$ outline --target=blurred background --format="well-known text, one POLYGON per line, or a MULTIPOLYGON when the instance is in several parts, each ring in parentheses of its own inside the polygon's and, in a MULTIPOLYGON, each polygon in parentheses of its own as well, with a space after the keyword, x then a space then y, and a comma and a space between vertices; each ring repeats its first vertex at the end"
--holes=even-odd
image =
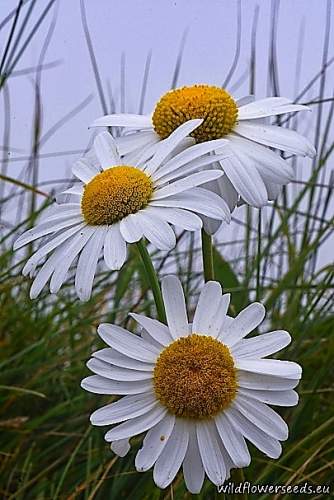
MULTIPOLYGON (((116 494, 129 498, 188 498, 180 475, 171 488, 163 492, 155 488, 150 473, 136 474, 133 463, 134 451, 124 460, 117 459, 103 442, 101 429, 93 430, 88 424, 88 415, 104 399, 83 394, 78 384, 87 371, 84 364, 90 353, 100 346, 94 333, 98 322, 112 321, 132 327, 126 316, 130 309, 154 316, 155 312, 145 275, 135 250, 131 250, 128 263, 120 273, 109 273, 101 267, 93 297, 88 304, 79 303, 72 291, 73 276, 56 298, 46 291, 35 302, 29 299, 29 280, 21 276, 21 269, 34 247, 16 257, 11 250, 12 240, 35 221, 38 214, 53 201, 55 194, 72 184, 70 165, 90 146, 94 132, 88 127, 95 118, 114 111, 150 113, 161 95, 172 87, 202 83, 224 86, 237 98, 254 93, 257 98, 280 95, 310 106, 313 112, 281 118, 275 122, 303 133, 315 144, 318 152, 316 159, 291 159, 296 169, 296 180, 284 189, 276 202, 260 211, 243 207, 234 211, 232 225, 223 227, 216 238, 215 264, 216 276, 233 295, 231 315, 256 298, 265 303, 268 311, 267 328, 287 328, 295 340, 286 356, 302 364, 305 372, 299 408, 282 412, 292 430, 281 460, 274 463, 255 451, 255 460, 245 472, 246 479, 256 482, 323 484, 333 479, 333 324, 333 171, 334 49, 333 40, 334 6, 332 0, 210 0, 165 0, 98 0, 0 0, 0 310, 1 326, 0 495, 4 498, 115 498, 116 494)), ((202 279, 197 235, 179 234, 179 249, 169 254, 153 253, 159 273, 178 272, 188 292, 189 306, 193 304, 202 279)), ((223 498, 208 484, 200 498, 223 498)))

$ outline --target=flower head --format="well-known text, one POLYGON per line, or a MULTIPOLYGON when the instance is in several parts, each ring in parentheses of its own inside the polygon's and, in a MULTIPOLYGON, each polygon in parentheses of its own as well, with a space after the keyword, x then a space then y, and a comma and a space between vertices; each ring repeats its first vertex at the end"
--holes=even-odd
POLYGON ((253 97, 246 98, 236 101, 225 89, 207 85, 194 85, 169 91, 159 100, 150 116, 123 114, 114 114, 101 117, 94 122, 92 126, 110 126, 131 127, 133 132, 119 138, 120 148, 125 155, 135 151, 144 144, 152 147, 159 141, 167 137, 181 124, 191 119, 200 118, 204 121, 191 135, 197 143, 223 138, 228 140, 228 147, 223 150, 227 153, 218 163, 213 163, 213 167, 222 169, 224 175, 212 183, 214 191, 224 198, 232 211, 240 203, 246 203, 255 207, 262 207, 276 198, 282 186, 289 183, 294 177, 293 166, 271 149, 275 149, 296 155, 313 157, 316 151, 307 139, 293 130, 281 126, 265 124, 264 119, 287 113, 297 112, 310 109, 303 105, 295 104, 290 99, 279 97, 271 97, 255 101, 253 97), (134 134, 133 129, 139 131, 134 134))
POLYGON ((292 406, 298 403, 298 394, 292 389, 298 385, 302 370, 297 363, 266 358, 291 343, 290 335, 284 331, 275 331, 245 339, 263 320, 266 311, 260 303, 251 304, 234 318, 227 315, 230 297, 228 293, 224 295, 218 282, 208 282, 201 292, 192 323, 188 319, 181 285, 177 277, 171 276, 162 280, 162 289, 167 318, 167 326, 153 319, 137 314, 130 314, 142 329, 141 335, 136 335, 115 325, 103 324, 98 327, 98 334, 109 347, 95 352, 86 365, 96 374, 82 380, 82 388, 94 393, 124 396, 116 401, 95 411, 91 416, 91 424, 101 426, 117 424, 104 435, 116 454, 124 456, 130 448, 129 440, 133 436, 146 432, 141 448, 136 455, 135 463, 137 471, 145 471, 153 467, 153 478, 158 487, 165 488, 171 483, 182 466, 184 479, 189 492, 197 493, 201 490, 205 475, 218 487, 230 476, 230 469, 248 466, 251 460, 246 439, 269 457, 278 458, 282 450, 279 442, 288 438, 288 428, 283 419, 269 406, 292 406))
POLYGON ((90 297, 95 273, 99 258, 103 254, 105 264, 112 270, 120 269, 126 260, 126 243, 135 243, 145 236, 157 249, 168 250, 175 246, 175 234, 170 225, 174 225, 184 230, 195 231, 201 228, 202 221, 198 214, 215 219, 229 221, 230 213, 227 205, 219 196, 198 186, 223 175, 220 170, 203 170, 195 172, 199 166, 203 168, 212 161, 208 153, 225 144, 225 140, 196 144, 188 137, 203 121, 196 119, 180 125, 168 138, 160 142, 154 149, 141 148, 140 153, 124 164, 114 139, 107 131, 96 136, 93 150, 87 156, 76 162, 72 170, 80 182, 64 193, 70 195, 70 200, 60 204, 55 204, 52 211, 45 216, 36 227, 22 234, 14 244, 15 250, 45 235, 49 237, 27 262, 23 270, 24 275, 34 276, 38 265, 50 254, 36 275, 31 290, 31 298, 36 297, 49 280, 51 293, 56 293, 64 282, 71 266, 78 258, 75 279, 75 286, 78 296, 84 301, 90 297))

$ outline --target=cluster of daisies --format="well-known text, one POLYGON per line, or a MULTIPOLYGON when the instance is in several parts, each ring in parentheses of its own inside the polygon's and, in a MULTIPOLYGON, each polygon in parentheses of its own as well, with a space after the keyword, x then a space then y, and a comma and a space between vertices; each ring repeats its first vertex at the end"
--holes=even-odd
MULTIPOLYGON (((33 278, 30 294, 35 299, 49 282, 50 293, 57 293, 67 278, 71 268, 75 270, 75 291, 82 301, 91 297, 97 267, 101 259, 109 270, 119 270, 126 262, 127 246, 143 240, 162 251, 172 250, 176 244, 175 230, 215 233, 222 224, 230 222, 232 210, 243 203, 260 209, 277 197, 281 188, 294 178, 293 168, 281 153, 313 157, 316 151, 308 140, 293 130, 267 123, 268 117, 308 110, 285 98, 273 97, 256 101, 251 96, 237 101, 223 88, 205 85, 196 85, 168 91, 159 101, 151 115, 113 114, 98 118, 92 126, 107 128, 95 136, 93 148, 74 164, 72 171, 77 181, 61 195, 34 227, 22 234, 14 244, 16 250, 40 238, 41 245, 26 262, 22 273, 33 278), (115 127, 122 127, 123 134, 115 137, 109 132, 115 127)), ((231 469, 249 466, 250 460, 246 439, 269 457, 276 458, 281 454, 281 444, 288 436, 287 424, 270 406, 294 406, 299 398, 294 390, 301 376, 301 368, 296 363, 267 358, 289 344, 291 339, 286 331, 276 331, 246 338, 264 320, 264 307, 259 303, 252 304, 233 318, 228 315, 230 298, 215 281, 207 282, 201 292, 192 321, 188 316, 181 284, 175 276, 168 276, 161 281, 163 307, 166 313, 166 323, 137 314, 130 315, 139 324, 138 333, 131 333, 116 325, 101 324, 97 333, 108 346, 94 353, 86 365, 95 374, 83 380, 82 387, 90 392, 120 397, 91 414, 91 424, 102 426, 115 425, 104 435, 116 454, 123 457, 130 449, 130 437, 146 433, 135 460, 136 470, 145 471, 152 467, 154 481, 161 488, 169 486, 182 466, 185 483, 190 492, 199 493, 206 475, 218 487, 230 476, 231 469)))

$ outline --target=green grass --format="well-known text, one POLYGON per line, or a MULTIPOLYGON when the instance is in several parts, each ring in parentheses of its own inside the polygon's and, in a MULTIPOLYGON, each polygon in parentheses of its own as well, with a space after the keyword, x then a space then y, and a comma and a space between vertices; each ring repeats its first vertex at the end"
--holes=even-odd
MULTIPOLYGON (((37 134, 29 161, 38 170, 28 179, 13 179, 8 173, 8 162, 2 162, 1 177, 7 188, 1 191, 2 218, 6 220, 6 205, 13 195, 26 202, 19 211, 19 223, 2 230, 0 244, 0 498, 20 500, 33 499, 180 499, 189 498, 180 473, 170 488, 162 491, 154 486, 151 471, 140 475, 134 469, 134 457, 141 438, 133 438, 131 452, 124 459, 116 458, 103 439, 103 430, 89 425, 89 414, 111 398, 89 394, 80 389, 80 380, 89 373, 84 364, 92 352, 102 346, 95 332, 100 322, 115 322, 131 329, 134 325, 127 315, 130 310, 156 316, 153 300, 136 248, 131 248, 128 261, 119 273, 99 272, 93 296, 88 303, 80 304, 73 291, 73 278, 69 280, 57 296, 50 296, 47 290, 35 301, 29 299, 29 280, 21 276, 21 269, 29 255, 24 253, 20 259, 12 253, 11 244, 15 235, 31 225, 37 216, 35 205, 43 211, 50 200, 49 192, 38 181, 39 138, 37 134)), ((253 462, 244 472, 244 478, 252 483, 295 485, 306 481, 312 485, 334 483, 334 320, 333 307, 334 265, 322 264, 319 255, 334 233, 332 186, 328 181, 334 145, 331 140, 333 100, 325 95, 322 84, 327 77, 328 62, 323 59, 318 75, 310 86, 320 85, 319 96, 312 105, 317 126, 315 139, 319 153, 314 163, 310 178, 287 188, 272 208, 264 214, 249 209, 244 220, 234 221, 240 228, 237 241, 217 242, 214 254, 215 276, 232 295, 230 314, 234 315, 256 297, 266 305, 268 313, 268 329, 288 329, 294 340, 280 357, 297 361, 303 368, 303 379, 299 386, 300 402, 297 407, 279 410, 290 426, 290 437, 283 445, 283 454, 279 460, 270 460, 252 447, 253 462)), ((198 263, 200 253, 198 236, 182 234, 179 248, 168 255, 154 252, 154 263, 161 276, 175 269, 186 289, 189 308, 193 308, 202 278, 198 263)), ((8 48, 3 55, 1 91, 5 94, 11 73, 38 26, 30 32, 26 30, 26 18, 35 1, 19 2, 19 9, 0 29, 8 29, 8 48)), ((198 499, 225 498, 207 481, 198 499)), ((272 56, 271 75, 274 89, 277 84, 277 66, 272 56)), ((254 86, 256 62, 252 59, 249 90, 254 86)), ((172 82, 176 86, 182 53, 178 59, 172 82)), ((39 117, 37 112, 31 130, 39 130, 39 117)), ((98 74, 98 90, 103 96, 102 80, 98 74)), ((147 83, 149 63, 143 80, 147 83)), ((302 89, 299 97, 300 101, 307 90, 302 89)), ((271 495, 262 495, 263 499, 276 497, 271 495)), ((311 498, 328 498, 327 494, 311 498)), ((11 145, 3 143, 4 151, 11 145)))

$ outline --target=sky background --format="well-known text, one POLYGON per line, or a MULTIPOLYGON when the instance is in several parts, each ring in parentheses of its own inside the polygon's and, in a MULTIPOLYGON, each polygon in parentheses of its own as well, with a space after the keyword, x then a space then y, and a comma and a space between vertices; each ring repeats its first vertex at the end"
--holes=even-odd
MULTIPOLYGON (((178 85, 201 83, 222 85, 231 66, 236 51, 238 0, 85 0, 87 21, 108 106, 110 88, 118 111, 122 105, 127 112, 138 112, 141 88, 147 55, 152 50, 152 56, 144 112, 150 112, 159 96, 170 88, 172 76, 183 35, 187 33, 178 85), (124 63, 125 101, 121 97, 121 59, 124 63)), ((51 23, 55 21, 55 28, 44 59, 45 63, 59 61, 59 65, 43 72, 41 79, 42 115, 42 135, 73 108, 91 95, 90 103, 47 140, 40 150, 42 154, 64 151, 76 151, 85 149, 92 136, 89 124, 103 113, 97 90, 82 23, 80 0, 60 0, 51 11, 21 59, 17 70, 37 65, 43 44, 51 23)), ((327 0, 241 0, 241 20, 242 32, 239 62, 228 88, 236 98, 249 94, 249 71, 252 26, 257 5, 259 10, 256 46, 256 68, 255 93, 257 98, 263 98, 271 93, 267 75, 273 4, 278 8, 277 29, 277 54, 279 89, 280 95, 294 99, 297 94, 321 68, 326 19, 327 0), (299 78, 295 77, 299 58, 301 66, 299 78)), ((23 179, 28 163, 19 159, 29 154, 32 138, 32 124, 34 113, 34 73, 24 76, 13 76, 8 85, 10 104, 10 141, 11 147, 8 175, 23 179)), ((53 158, 42 158, 40 162, 40 177, 42 181, 57 179, 69 174, 70 165, 79 155, 69 155, 53 158)), ((306 114, 297 129, 312 140, 314 132, 314 116, 306 114)), ((16 0, 0 0, 0 20, 18 5, 16 0)), ((306 180, 311 168, 311 162, 303 159, 298 162, 298 173, 306 180)), ((37 1, 30 20, 31 27, 48 2, 37 1)), ((333 91, 333 67, 328 72, 326 95, 330 97, 333 91)), ((319 88, 318 82, 302 100, 317 99, 319 88)), ((2 47, 8 35, 8 28, 0 31, 0 43, 2 47)), ((334 54, 333 35, 329 44, 329 58, 334 54)), ((3 137, 4 114, 0 118, 0 137, 3 137)))

